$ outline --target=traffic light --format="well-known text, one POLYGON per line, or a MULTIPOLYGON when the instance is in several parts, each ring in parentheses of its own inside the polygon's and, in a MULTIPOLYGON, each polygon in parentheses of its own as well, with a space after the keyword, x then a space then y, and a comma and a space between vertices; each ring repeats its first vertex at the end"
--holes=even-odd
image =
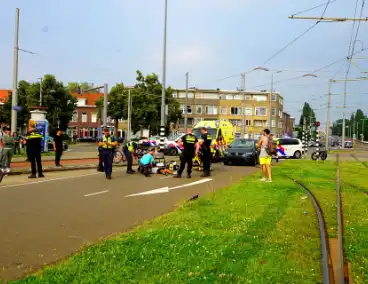
POLYGON ((320 122, 318 120, 316 123, 315 121, 315 126, 318 127, 320 126, 320 122))

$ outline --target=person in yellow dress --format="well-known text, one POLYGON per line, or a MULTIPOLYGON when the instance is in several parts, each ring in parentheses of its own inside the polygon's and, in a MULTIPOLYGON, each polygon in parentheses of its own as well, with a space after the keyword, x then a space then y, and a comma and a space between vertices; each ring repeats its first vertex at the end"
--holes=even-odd
POLYGON ((260 181, 268 182, 272 182, 272 176, 271 167, 272 159, 272 155, 268 153, 268 148, 270 136, 270 130, 268 129, 264 129, 263 134, 263 135, 257 145, 261 150, 260 153, 260 163, 262 170, 263 177, 260 181))

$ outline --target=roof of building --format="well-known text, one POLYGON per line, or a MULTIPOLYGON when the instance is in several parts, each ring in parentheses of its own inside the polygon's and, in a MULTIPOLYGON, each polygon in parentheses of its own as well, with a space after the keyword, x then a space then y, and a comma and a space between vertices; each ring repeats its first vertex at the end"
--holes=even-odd
MULTIPOLYGON (((189 87, 188 92, 198 92, 209 93, 228 94, 238 94, 242 92, 242 90, 232 90, 214 89, 204 89, 194 88, 190 88, 189 87)), ((245 94, 249 94, 264 95, 269 94, 270 92, 266 90, 265 91, 253 90, 247 90, 246 89, 245 94)), ((187 90, 185 89, 175 89, 175 91, 184 92, 187 90)), ((273 91, 273 95, 274 94, 280 95, 280 92, 277 92, 273 91)))
POLYGON ((0 91, 0 103, 5 103, 8 97, 10 91, 11 94, 11 90, 3 89, 1 90, 0 91))
POLYGON ((102 93, 87 93, 83 94, 73 93, 71 94, 75 96, 78 98, 82 99, 82 98, 86 99, 86 105, 91 106, 92 106, 96 105, 96 101, 97 101, 102 97, 105 95, 102 93))

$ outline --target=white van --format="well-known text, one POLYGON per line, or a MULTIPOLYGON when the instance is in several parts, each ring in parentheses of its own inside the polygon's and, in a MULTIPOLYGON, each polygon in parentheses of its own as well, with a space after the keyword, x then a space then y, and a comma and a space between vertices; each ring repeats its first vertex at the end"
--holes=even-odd
POLYGON ((292 158, 299 159, 301 158, 304 151, 303 149, 303 145, 301 141, 301 140, 294 138, 280 138, 282 139, 278 139, 278 152, 277 154, 279 158, 292 158))

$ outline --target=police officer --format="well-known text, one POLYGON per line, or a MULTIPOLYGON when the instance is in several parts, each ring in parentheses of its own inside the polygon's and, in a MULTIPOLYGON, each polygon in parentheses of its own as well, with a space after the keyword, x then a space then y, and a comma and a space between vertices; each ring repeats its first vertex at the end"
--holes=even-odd
POLYGON ((210 176, 210 165, 211 153, 211 149, 210 147, 212 142, 212 138, 211 134, 208 133, 206 128, 202 126, 201 131, 202 135, 201 137, 202 141, 201 142, 201 147, 203 166, 203 175, 202 173, 201 177, 206 177, 210 176))
POLYGON ((104 133, 101 138, 99 144, 102 150, 101 151, 103 159, 104 166, 106 177, 107 179, 111 179, 113 161, 113 157, 114 151, 117 145, 117 142, 114 137, 110 135, 110 132, 108 128, 104 128, 104 133))
POLYGON ((99 146, 99 144, 102 138, 103 134, 101 134, 97 140, 98 150, 99 163, 98 164, 97 171, 102 172, 104 172, 103 160, 102 151, 102 147, 99 146))
POLYGON ((180 139, 179 138, 178 144, 179 144, 183 143, 184 149, 180 157, 180 167, 175 178, 181 178, 181 176, 185 168, 186 163, 187 165, 187 177, 191 179, 192 167, 193 159, 196 153, 197 154, 198 154, 199 148, 198 139, 192 134, 192 130, 188 128, 187 130, 187 134, 185 135, 180 139))
POLYGON ((37 163, 38 178, 43 178, 44 177, 42 169, 41 155, 42 149, 42 138, 43 138, 41 133, 35 129, 35 123, 30 121, 29 125, 29 129, 26 135, 25 140, 26 145, 27 149, 28 158, 31 163, 31 174, 28 178, 36 178, 36 165, 37 163))
POLYGON ((128 174, 132 174, 136 172, 132 169, 133 160, 133 156, 134 147, 132 142, 128 142, 126 137, 123 142, 122 149, 125 156, 127 160, 127 172, 128 174))

